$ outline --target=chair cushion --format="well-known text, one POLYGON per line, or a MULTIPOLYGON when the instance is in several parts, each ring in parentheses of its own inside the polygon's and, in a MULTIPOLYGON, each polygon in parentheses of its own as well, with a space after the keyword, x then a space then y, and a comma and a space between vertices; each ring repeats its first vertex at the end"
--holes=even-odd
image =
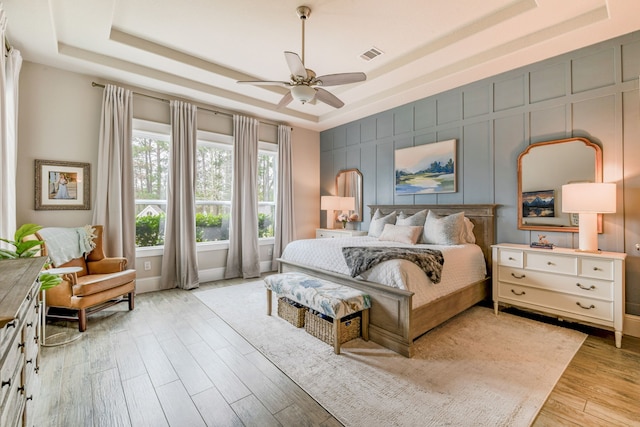
POLYGON ((85 296, 94 294, 132 282, 136 279, 136 270, 132 269, 128 269, 117 273, 101 274, 94 274, 78 277, 77 284, 73 286, 73 296, 85 296))

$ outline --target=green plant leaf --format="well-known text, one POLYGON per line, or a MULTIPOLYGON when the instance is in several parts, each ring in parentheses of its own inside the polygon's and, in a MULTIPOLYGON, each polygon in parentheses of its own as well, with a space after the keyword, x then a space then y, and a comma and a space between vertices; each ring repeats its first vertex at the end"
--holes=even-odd
POLYGON ((15 242, 20 242, 26 237, 35 233, 43 228, 42 226, 35 224, 31 223, 23 224, 23 225, 17 229, 14 236, 15 242))
POLYGON ((46 273, 42 273, 39 277, 40 286, 40 290, 45 290, 49 289, 58 285, 62 282, 62 278, 56 274, 46 273))

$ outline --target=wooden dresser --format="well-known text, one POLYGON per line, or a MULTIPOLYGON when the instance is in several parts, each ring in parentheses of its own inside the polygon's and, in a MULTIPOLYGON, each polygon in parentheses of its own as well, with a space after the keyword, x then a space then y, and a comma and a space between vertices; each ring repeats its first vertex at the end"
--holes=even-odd
POLYGON ((552 315, 560 319, 568 319, 578 322, 608 328, 614 330, 616 347, 621 348, 625 302, 625 262, 626 254, 610 252, 593 253, 579 252, 569 248, 537 249, 525 245, 509 244, 492 245, 493 279, 493 298, 496 315, 500 304, 512 305, 552 315))
POLYGON ((39 357, 39 307, 38 294, 39 286, 37 278, 45 263, 45 257, 0 261, 0 426, 6 427, 23 426, 32 426, 31 416, 35 390, 33 378, 38 371, 39 357))

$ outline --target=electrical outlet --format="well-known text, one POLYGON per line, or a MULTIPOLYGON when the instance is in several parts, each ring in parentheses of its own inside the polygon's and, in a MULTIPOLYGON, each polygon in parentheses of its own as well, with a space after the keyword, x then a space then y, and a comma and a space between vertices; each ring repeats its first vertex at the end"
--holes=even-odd
POLYGON ((144 264, 144 270, 147 271, 151 270, 151 262, 149 261, 145 261, 144 264))
POLYGON ((273 255, 273 249, 274 248, 270 247, 268 249, 268 254, 269 256, 273 255))
POLYGON ((636 243, 635 245, 635 249, 636 251, 640 251, 640 243, 636 243))

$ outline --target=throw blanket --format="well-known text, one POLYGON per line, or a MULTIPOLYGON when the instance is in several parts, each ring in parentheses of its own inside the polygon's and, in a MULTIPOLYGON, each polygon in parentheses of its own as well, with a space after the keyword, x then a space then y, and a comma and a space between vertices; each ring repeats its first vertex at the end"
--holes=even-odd
POLYGON ((410 261, 419 266, 425 273, 432 283, 436 284, 440 282, 441 278, 442 267, 444 263, 444 258, 442 252, 438 250, 417 248, 381 247, 343 247, 342 250, 346 263, 350 270, 351 277, 355 277, 367 270, 382 262, 394 259, 402 259, 410 261))
POLYGON ((59 228, 53 227, 41 229, 38 233, 45 242, 48 255, 54 267, 57 267, 73 259, 85 256, 95 248, 96 244, 94 240, 96 236, 95 231, 89 224, 83 227, 73 228, 59 228))

